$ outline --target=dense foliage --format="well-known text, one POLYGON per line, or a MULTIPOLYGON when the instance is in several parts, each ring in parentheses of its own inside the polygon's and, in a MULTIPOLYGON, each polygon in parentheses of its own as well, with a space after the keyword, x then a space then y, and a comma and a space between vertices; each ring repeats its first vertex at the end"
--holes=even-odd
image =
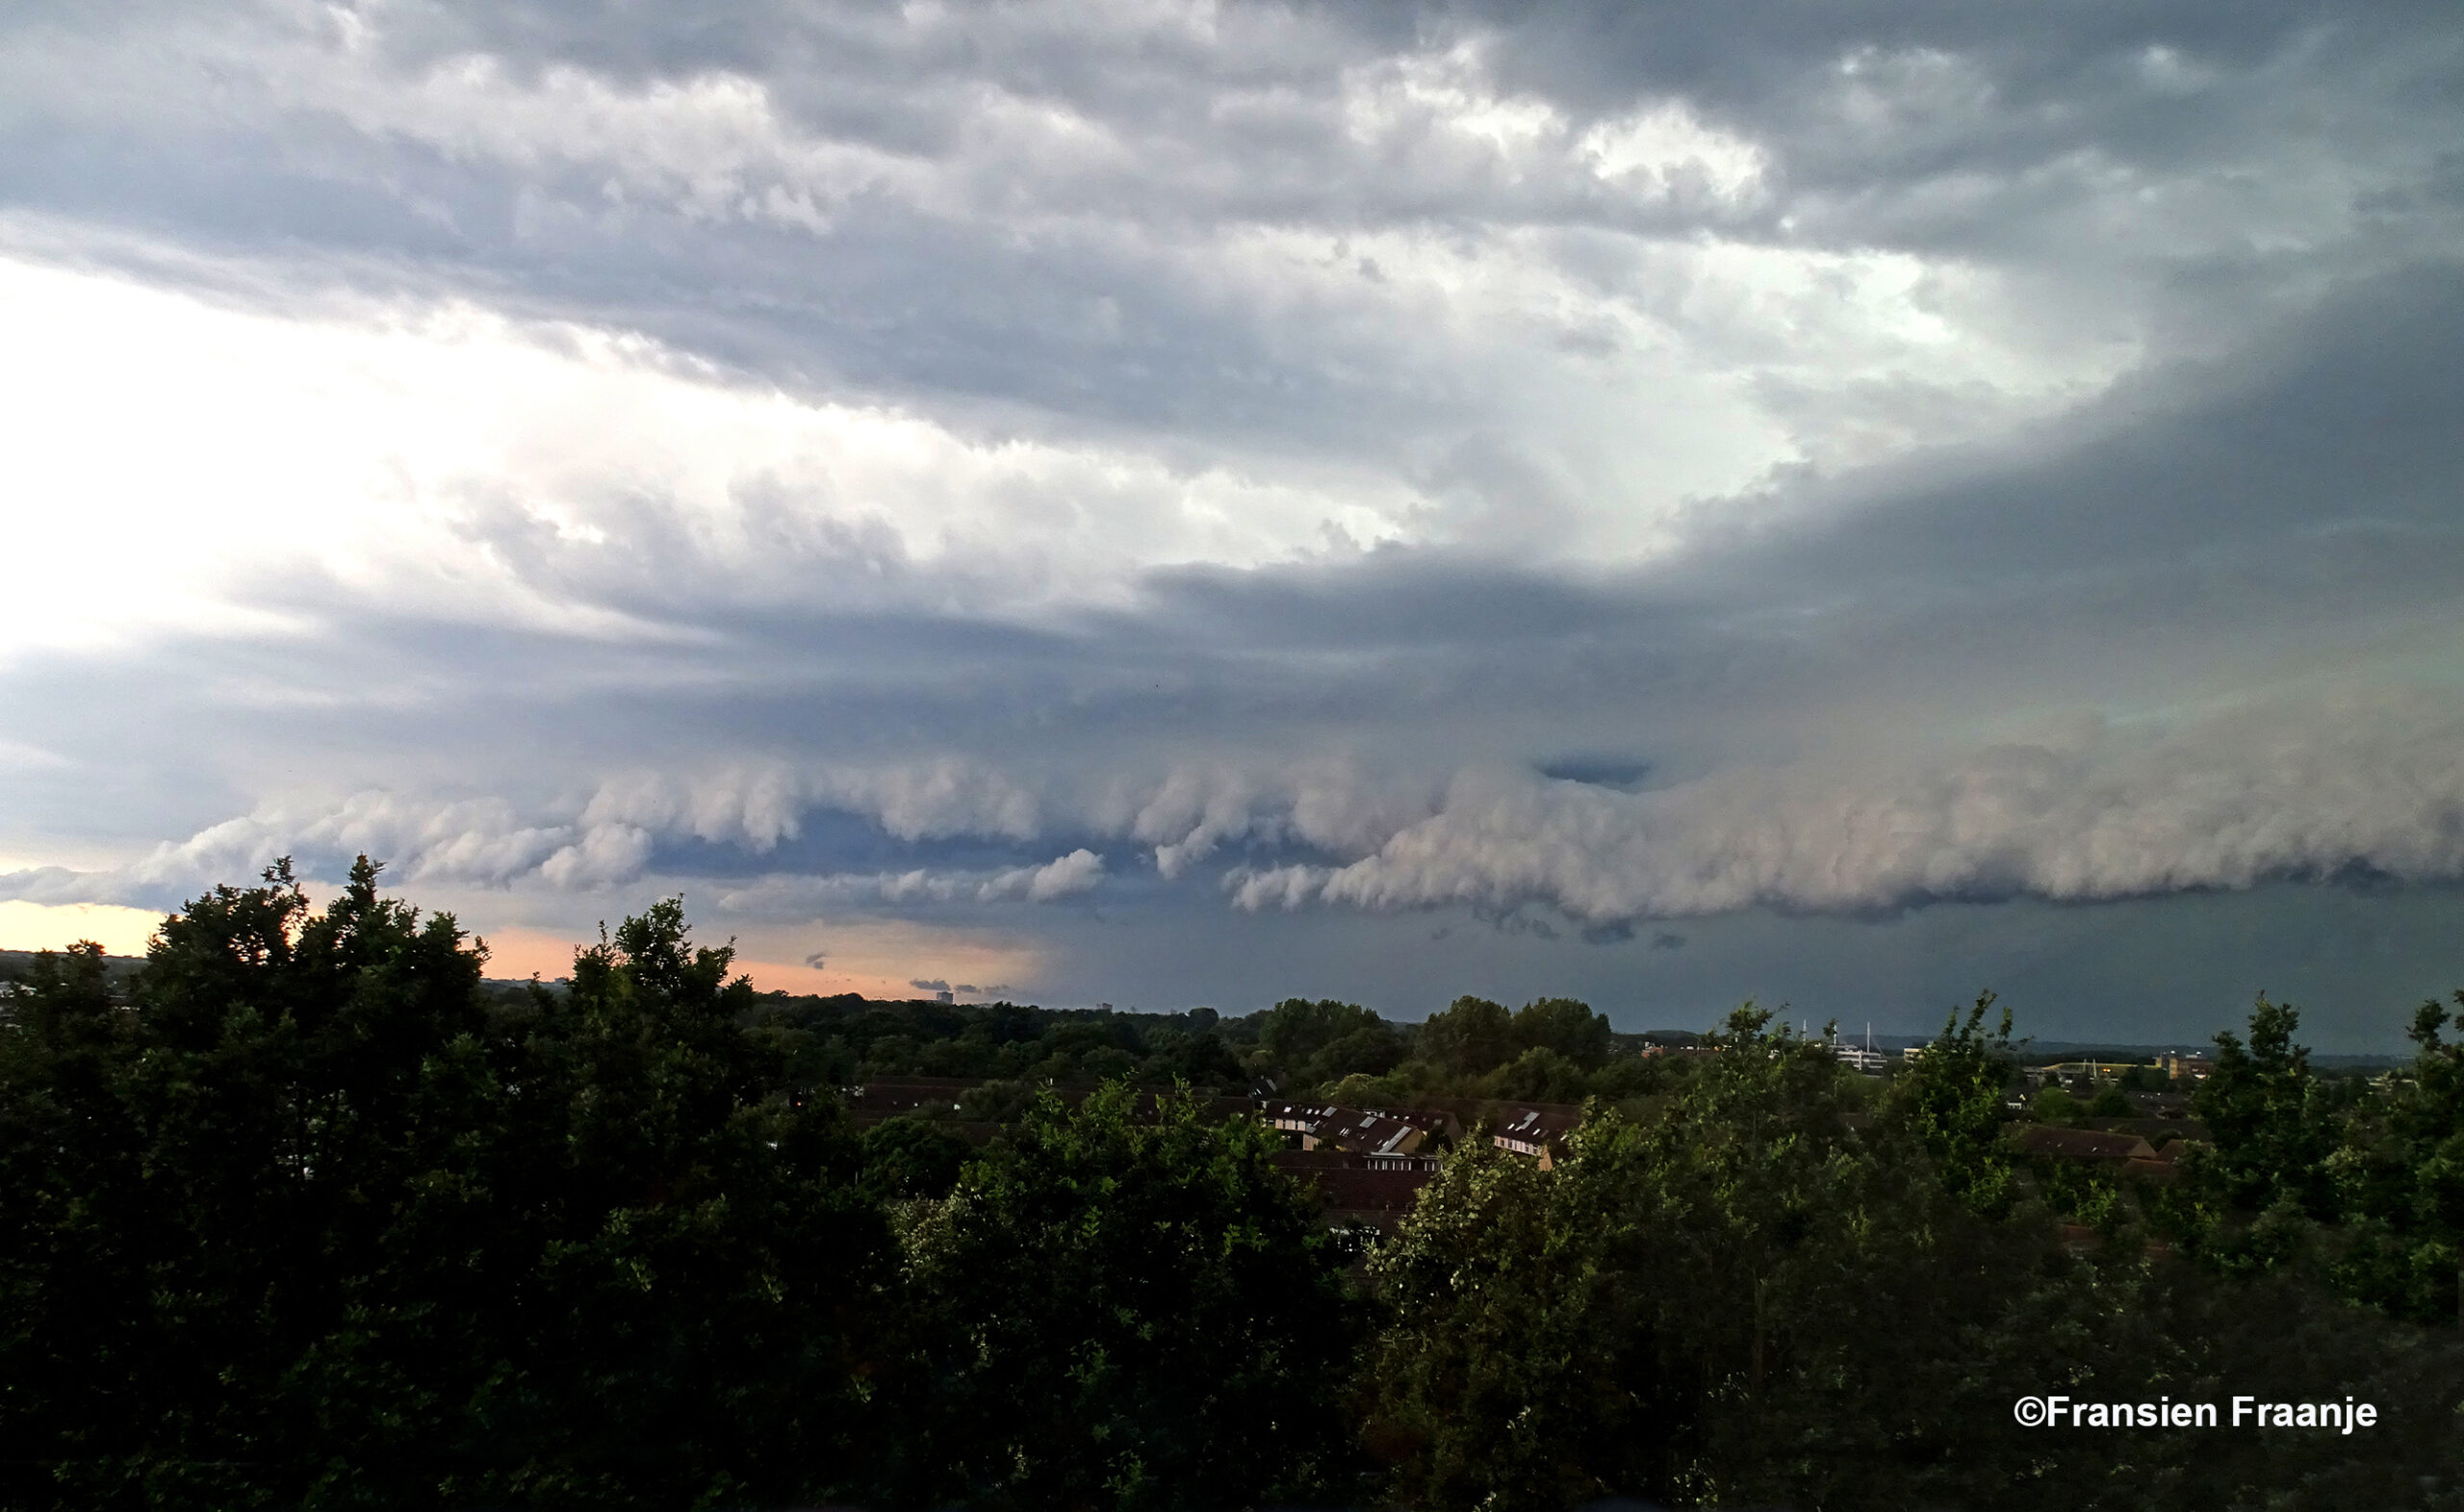
POLYGON ((1188 1084, 1199 1091, 1243 1092, 1269 1083, 1285 1094, 1389 1102, 1431 1095, 1578 1103, 1590 1096, 1625 1099, 1664 1087, 1666 1068, 1638 1056, 1639 1037, 1619 1043, 1606 1018, 1577 1000, 1545 998, 1516 1011, 1477 997, 1463 997, 1421 1025, 1398 1025, 1360 1006, 1330 1000, 1288 999, 1260 1013, 1226 1019, 1206 1007, 1170 1014, 1097 1010, 1042 1010, 1003 1001, 984 1004, 871 1001, 852 994, 821 998, 770 992, 753 999, 750 1019, 776 1048, 791 1076, 814 1087, 886 1077, 982 1078, 1022 1087, 1123 1079, 1143 1085, 1188 1084))
POLYGON ((572 991, 493 1010, 476 988, 480 962, 452 923, 380 898, 364 862, 340 899, 317 912, 283 868, 259 888, 218 889, 166 924, 130 1009, 111 1003, 90 952, 50 962, 13 996, 0 1061, 7 1209, 0 1252, 11 1330, 0 1345, 0 1427, 21 1498, 44 1480, 62 1504, 345 1504, 416 1499, 562 1505, 680 1505, 707 1497, 777 1499, 802 1491, 814 1465, 843 1462, 866 1367, 889 1345, 880 1327, 898 1255, 884 1217, 838 1178, 849 1155, 829 1110, 761 1095, 776 1070, 733 1022, 747 990, 727 981, 728 953, 688 947, 679 909, 662 904, 578 957, 572 991))
POLYGON ((2319 1076, 2296 1039, 2298 1012, 2261 998, 2251 1016, 2248 1039, 2220 1034, 2215 1069, 2193 1103, 2214 1131, 2216 1143, 2191 1197, 2161 1216, 2172 1230, 2222 1269, 2296 1272, 2353 1300, 2415 1320, 2454 1322, 2464 1316, 2464 1045, 2445 1038, 2451 1013, 2436 1001, 2423 1004, 2409 1029, 2418 1050, 2412 1065, 2373 1082, 2319 1076))
POLYGON ((1254 1120, 1211 1127, 1189 1100, 1167 1104, 1152 1121, 1138 1118, 1130 1090, 1116 1083, 1070 1115, 1047 1093, 1009 1140, 968 1168, 948 1199, 918 1217, 911 1241, 915 1303, 933 1320, 935 1421, 956 1426, 932 1454, 931 1501, 1038 1506, 1248 1504, 1261 1498, 1303 1496, 1342 1472, 1348 1426, 1333 1401, 1349 1371, 1364 1311, 1339 1280, 1333 1238, 1317 1223, 1316 1206, 1268 1163, 1279 1140, 1254 1120))
POLYGON ((1437 1507, 1566 1507, 1616 1493, 1681 1505, 2152 1507, 2313 1506, 2451 1505, 2464 1361, 2451 1335, 2428 1336, 2278 1277, 2232 1283, 2148 1252, 2126 1226, 2087 1255, 2060 1243, 2059 1188, 2040 1184, 2002 1140, 2003 1071, 1979 1025, 1983 1003, 1869 1111, 1826 1047, 1797 1038, 1750 1005, 1730 1019, 1712 1057, 1647 1119, 1602 1109, 1576 1137, 1574 1158, 1548 1171, 1492 1150, 1458 1154, 1372 1268, 1393 1311, 1373 1371, 1380 1394, 1369 1426, 1407 1503, 1437 1507), (2011 1404, 2023 1392, 2127 1401, 2344 1398, 2396 1404, 2365 1453, 2336 1437, 2033 1431, 2015 1426, 2011 1404))
POLYGON ((1117 1355, 1102 1390, 1123 1404, 1203 1401, 1157 1388, 1193 1371, 1281 1400, 1271 1422, 1222 1413, 1194 1461, 1146 1449, 1159 1474, 1203 1468, 1202 1478, 1119 1487, 1119 1505, 1242 1505, 1308 1463, 1341 1383, 1347 1314, 1326 1312, 1340 1260, 1257 1157, 1256 1134, 1175 1116, 1136 1128, 1119 1098, 1037 1109, 1016 1153, 969 1173, 928 1244, 901 1244, 898 1202, 958 1180, 948 1137, 904 1122, 854 1138, 833 1100, 804 1094, 790 1043, 747 1025, 759 1006, 724 950, 692 948, 679 905, 661 902, 578 957, 570 990, 502 999, 480 990, 481 959, 452 923, 379 897, 365 861, 330 908, 315 910, 284 866, 256 888, 220 888, 167 921, 127 1005, 115 1001, 94 950, 47 959, 8 996, 0 1065, 0 1480, 13 1506, 485 1505, 569 1507, 777 1505, 938 1489, 912 1451, 928 1444, 970 1471, 1017 1428, 983 1416, 1025 1376, 1084 1367, 1089 1345, 1117 1355), (1006 1355, 971 1358, 988 1272, 950 1277, 957 1254, 1032 1256, 1083 1219, 1101 1237, 1006 1355), (1199 1302, 1198 1322, 1131 1357, 1113 1341, 1151 1305, 1199 1302), (1003 1194, 1058 1169, 1020 1151, 1070 1151, 1065 1188, 1022 1204, 1003 1194), (1113 1228, 1115 1191, 1148 1194, 1137 1227, 1113 1228))
POLYGON ((753 1021, 780 1052, 791 1077, 813 1088, 887 1076, 982 1078, 1034 1084, 1126 1079, 1154 1086, 1185 1081, 1199 1089, 1244 1090, 1251 1074, 1238 1051, 1256 1035, 1254 1025, 1235 1040, 1210 1009, 1176 1014, 1041 1010, 1002 1001, 984 1005, 873 1001, 852 994, 819 998, 774 993, 757 996, 747 1005, 753 1021))
MULTIPOLYGON (((2464 1398, 2464 1050, 2436 1004, 2415 1018, 2416 1064, 2377 1083, 2313 1070, 2292 1009, 2261 1000, 2246 1036, 2225 1035, 2193 1110, 2213 1139, 2169 1181, 2028 1153, 2010 1134, 2017 1082, 2009 1016, 1985 997, 1887 1080, 1861 1076, 1748 1004, 1689 1056, 1650 1055, 1581 1003, 1464 1000, 1412 1028, 1336 1001, 1296 999, 1244 1019, 757 995, 662 902, 580 952, 566 988, 497 989, 455 922, 380 896, 366 862, 322 910, 278 866, 256 887, 217 889, 167 922, 141 971, 115 975, 91 948, 39 959, 0 999, 0 1492, 9 1506, 904 1506, 1227 1508, 1296 1502, 1548 1510, 1617 1494, 1680 1505, 2190 1507, 2464 1506, 2457 1407, 2464 1398), (1123 1078, 1243 1089, 1256 1080, 1349 1099, 1589 1099, 1567 1158, 1548 1167, 1468 1140, 1363 1268, 1273 1161, 1274 1135, 1190 1097, 1138 1095, 1123 1078), (2384 1415, 2367 1434, 2019 1429, 2011 1403, 2029 1392, 2108 1400, 2369 1400, 2384 1415), (833 1089, 896 1073, 988 1076, 959 1112, 1005 1125, 988 1146, 953 1116, 853 1124, 833 1089)), ((2091 1126, 2129 1104, 2109 1085, 2038 1106, 2091 1126)))

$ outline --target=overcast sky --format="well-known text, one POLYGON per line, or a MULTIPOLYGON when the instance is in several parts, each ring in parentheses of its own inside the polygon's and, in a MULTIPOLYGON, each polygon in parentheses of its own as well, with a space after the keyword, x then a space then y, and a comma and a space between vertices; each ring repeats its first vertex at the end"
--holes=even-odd
POLYGON ((1242 1012, 1299 993, 1416 1019, 1458 993, 1585 996, 1626 1028, 1702 1027, 1741 997, 1905 1034, 1993 986, 2040 1038, 2196 1041, 2268 992, 2296 1001, 2323 1049, 2393 1049, 2413 1002, 2464 983, 2464 38, 2452 3, 2323 7, 2235 0, 1476 6, 370 3, 14 5, 0 13, 0 944, 141 943, 158 911, 287 854, 327 884, 362 850, 406 893, 488 937, 500 974, 556 973, 596 925, 680 891, 705 939, 734 935, 759 986, 1242 1012))

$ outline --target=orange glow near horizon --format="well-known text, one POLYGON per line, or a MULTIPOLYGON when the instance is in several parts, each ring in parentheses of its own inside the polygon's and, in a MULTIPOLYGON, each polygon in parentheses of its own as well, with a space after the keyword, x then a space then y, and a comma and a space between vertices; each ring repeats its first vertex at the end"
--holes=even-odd
POLYGON ((498 978, 524 979, 535 974, 546 981, 570 976, 574 956, 583 942, 558 933, 517 927, 473 932, 483 939, 488 951, 487 976, 498 978))
POLYGON ((823 994, 858 992, 869 998, 911 998, 929 990, 912 986, 915 979, 944 980, 976 987, 962 998, 1014 994, 1041 975, 1041 954, 1033 948, 905 920, 874 919, 833 923, 821 920, 801 928, 751 930, 738 939, 740 967, 758 989, 823 994), (818 944, 821 964, 808 963, 818 944))
MULTIPOLYGON (((932 991, 913 985, 916 980, 944 980, 973 987, 962 999, 1025 994, 1042 963, 1035 949, 900 920, 863 920, 835 925, 819 921, 800 929, 760 928, 738 939, 737 970, 750 978, 757 990, 823 995, 855 992, 870 998, 906 999, 932 991), (823 957, 819 966, 807 962, 813 953, 823 957)), ((99 904, 51 905, 0 901, 0 950, 57 950, 91 938, 115 956, 141 956, 165 915, 152 910, 99 904)), ((487 947, 487 976, 520 981, 535 974, 547 982, 570 975, 575 953, 595 938, 527 925, 471 931, 487 947)))
POLYGON ((141 956, 166 916, 161 911, 103 904, 46 905, 13 900, 0 903, 0 949, 35 951, 63 949, 83 939, 101 944, 108 955, 141 956))
MULTIPOLYGON (((749 977, 757 990, 823 995, 855 992, 869 998, 909 999, 923 991, 912 985, 917 978, 965 983, 980 989, 961 997, 990 997, 994 987, 1013 992, 1039 973, 1040 959, 1034 950, 979 939, 900 920, 870 920, 839 925, 817 924, 794 932, 762 928, 737 939, 736 970, 749 977), (796 959, 796 945, 808 945, 817 934, 825 940, 821 966, 796 959)), ((570 975, 575 952, 589 941, 552 931, 513 926, 479 932, 489 950, 488 976, 520 980, 535 974, 548 981, 570 975)))

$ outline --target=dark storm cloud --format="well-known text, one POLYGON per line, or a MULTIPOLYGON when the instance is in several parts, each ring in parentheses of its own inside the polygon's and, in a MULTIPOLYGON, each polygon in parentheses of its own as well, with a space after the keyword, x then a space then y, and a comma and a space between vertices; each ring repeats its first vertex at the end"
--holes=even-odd
POLYGON ((270 551, 225 593, 285 625, 13 647, 0 678, 11 853, 95 847, 117 861, 20 866, 0 892, 167 904, 290 850, 325 868, 372 848, 408 880, 557 925, 624 889, 690 884, 751 925, 869 916, 1030 930, 1052 949, 1042 990, 1124 1001, 1276 994, 1255 949, 1373 1001, 1394 939, 1447 942, 1411 988, 1493 991, 1554 971, 1631 1016, 1707 1004, 1758 961, 1794 991, 1838 962, 1851 1004, 1962 993, 1999 971, 2088 1024, 2185 917, 2204 957, 2144 975, 2173 984, 2258 937, 2310 940, 2288 980, 2352 993, 2408 990, 2464 858, 2464 276, 2463 35, 2445 8, 2057 4, 2017 10, 1866 2, 1840 6, 1220 7, 457 6, 17 9, 0 27, 0 253, 45 268, 107 271, 251 315, 392 329, 462 300, 586 368, 597 332, 652 338, 621 360, 731 402, 831 403, 914 425, 862 459, 855 422, 692 499, 627 452, 599 474, 450 478, 433 574, 399 584, 270 551), (2392 879, 2403 926, 2358 975, 2320 965, 2372 916, 2359 878, 2392 879), (1491 923, 1452 932, 1377 915, 1424 909, 1491 923))
MULTIPOLYGON (((1835 507, 1792 499, 1651 567, 1577 578, 1402 551, 1316 568, 1151 574, 1141 608, 1017 626, 899 607, 869 615, 737 614, 719 600, 641 598, 620 577, 607 601, 698 632, 647 647, 368 619, 295 583, 292 600, 336 628, 319 647, 267 646, 253 670, 218 645, 200 663, 339 699, 384 684, 439 690, 408 705, 380 698, 352 716, 348 742, 403 753, 391 773, 361 756, 362 780, 404 783, 443 752, 456 770, 487 765, 508 737, 586 783, 612 780, 606 752, 673 780, 597 802, 604 823, 644 829, 636 862, 672 875, 939 866, 975 879, 1124 841, 1356 878, 1300 893, 1372 905, 1551 903, 1593 925, 1758 904, 1857 910, 2015 890, 2100 897, 2375 866, 2407 877, 2445 875, 2460 793, 2437 776, 2451 709, 2420 677, 2199 712, 2202 702, 2246 695, 2246 667, 2342 636, 2451 631, 2464 572, 2464 524, 2440 505, 2464 488, 2457 390, 2426 381, 2464 322, 2464 282, 2427 270, 2360 288, 2231 361, 2147 375, 2107 412, 2068 420, 2012 459, 1852 482, 1877 499, 1835 507), (1826 765, 1818 732, 1846 710, 1922 686, 1989 720, 2040 701, 2129 712, 2158 698, 2157 733, 2095 726, 1873 752, 1826 765), (1493 811, 1578 824, 1581 841, 1503 863, 1483 844, 1451 843, 1399 881, 1387 851, 1493 811), (2374 777, 2426 777, 2341 794, 2247 782, 2253 768, 2340 760, 2374 777), (1754 849, 1765 823, 1846 826, 1814 870, 1754 849), (2066 860, 2064 819, 2153 835, 2146 850, 2066 860), (1653 882, 1658 862, 1587 853, 1628 828, 1650 854, 1684 858, 1698 884, 1653 882), (1876 804, 1896 814, 1891 845, 1921 835, 1915 856, 1871 853, 1852 814, 1876 804), (1951 815, 1994 782, 2025 789, 2020 807, 1951 815), (2272 815, 2270 837, 2202 857, 2204 841, 2272 815), (2184 784, 2233 786, 2232 803, 2175 813, 2184 784), (1350 768, 1296 772, 1291 757, 1348 751, 1350 768), (1479 766, 1529 770, 1465 789, 1455 774, 1479 766), (1773 772, 1768 786, 1734 787, 1740 763, 1773 772), (1567 747, 1632 755, 1567 759, 1567 747)), ((135 744, 140 720, 217 721, 209 681, 154 662, 56 734, 85 754, 135 744)), ((247 735, 299 750, 335 737, 328 706, 306 699, 252 716, 247 735)), ((531 846, 476 848, 484 866, 538 865, 590 821, 568 807, 556 821, 502 819, 531 846)), ((63 701, 19 676, 25 711, 63 701)), ((690 583, 694 564, 672 551, 659 571, 690 583)), ((521 807, 555 804, 537 778, 521 807)))
POLYGON ((2080 437, 2060 455, 1939 484, 1904 474, 1865 481, 1864 489, 1890 494, 1864 509, 1834 513, 1793 533, 1784 553, 1746 547, 1736 576, 1810 591, 1818 580, 1845 580, 1899 590, 1975 579, 2051 578, 2139 563, 2173 563, 2247 549, 2293 559, 2334 551, 2340 538, 2357 536, 2397 557, 2430 546, 2429 560, 2446 563, 2456 530, 2457 438, 2464 423, 2454 354, 2464 344, 2464 263, 2443 262, 2359 281, 2221 360, 2131 379, 2055 431, 2080 437))
MULTIPOLYGON (((2414 195, 2442 178, 2443 136, 2422 132, 2425 112, 2451 119, 2454 99, 2435 81, 2452 76, 2460 40, 2438 4, 2354 9, 2305 4, 2053 4, 2015 12, 1975 6, 1875 3, 1819 7, 1707 4, 1463 7, 1463 16, 1494 37, 1498 79, 1588 112, 1609 112, 1641 94, 1675 93, 1772 143, 1785 170, 1784 209, 1799 235, 1945 250, 2015 265, 2147 252, 2172 265, 2173 298, 2207 311, 2195 283, 2264 289, 2318 250, 2292 237, 2262 252, 2243 218, 2301 219, 2359 194, 2418 208, 2414 195), (2117 230, 2109 196, 2122 183, 2167 202, 2165 245, 2097 247, 2117 230)), ((2403 242, 2381 224, 2370 243, 2403 242)))
MULTIPOLYGON (((453 700, 486 705, 551 698, 696 705, 696 719, 741 719, 733 734, 805 737, 795 697, 815 696, 860 727, 979 720, 988 704, 1022 717, 1059 704, 1087 727, 1219 712, 1228 724, 1259 708, 1445 706, 1468 681, 1519 681, 1546 707, 1596 687, 1622 709, 1640 697, 1751 702, 1847 653, 1911 649, 1864 638, 1902 635, 1912 620, 1964 653, 1977 636, 2163 631, 2191 643, 2266 633, 2276 621, 2308 634, 2323 617, 2411 612, 2451 602, 2457 586, 2462 390, 2446 380, 2464 332, 2464 272, 2442 267, 2363 285, 2227 362, 2154 374, 2028 444, 2024 457, 1959 456, 1825 486, 1830 497, 1745 500, 1688 550, 1641 569, 1573 576, 1452 554, 1393 550, 1315 567, 1150 572, 1137 608, 1017 623, 888 602, 878 613, 740 609, 715 593, 726 573, 680 537, 641 543, 637 566, 568 574, 552 540, 522 561, 531 581, 557 594, 709 634, 613 644, 364 611, 312 579, 264 584, 258 601, 318 615, 337 640, 201 647, 224 671, 340 693, 353 680, 457 666, 453 700), (1170 669, 1169 691, 1141 683, 1170 669)), ((1640 757, 1531 756, 1550 777, 1631 787, 1646 775, 1640 757)), ((150 697, 211 694, 185 672, 150 697)), ((59 707, 65 682, 37 685, 31 702, 59 707)), ((317 715, 267 710, 270 725, 317 715)), ((819 557, 817 581, 846 568, 819 557)), ((81 716, 109 721, 112 698, 81 716)))
MULTIPOLYGON (((1507 230, 1545 238, 1522 254, 1613 288, 1633 282, 1637 235, 1685 235, 1707 226, 1772 248, 1950 250, 2040 281, 2046 308, 2133 325, 2300 289, 2305 276, 2454 234, 2434 144, 2454 139, 2454 102, 2434 90, 2457 44, 2434 7, 2333 18, 2300 8, 2061 7, 2021 18, 1927 7, 1558 7, 1498 15, 1244 7, 1116 16, 1077 7, 894 12, 798 5, 660 12, 410 5, 367 13, 236 12, 228 22, 81 10, 18 19, 19 100, 0 140, 0 190, 15 205, 271 260, 281 278, 241 295, 294 298, 302 280, 471 293, 511 310, 634 327, 732 366, 819 392, 893 394, 1000 425, 1014 408, 1100 428, 1383 456, 1472 425, 1498 394, 1476 371, 1433 365, 1318 293, 1276 305, 1226 281, 1217 239, 1240 229, 1343 238, 1399 226, 1473 243, 1507 230), (1566 136, 1656 99, 1688 100, 1768 150, 1767 192, 1727 207, 1698 194, 1616 194, 1559 161, 1507 164, 1503 147, 1451 141, 1436 124, 1466 88, 1560 112, 1566 136), (1390 131, 1353 119, 1401 58, 1436 58, 1475 41, 1492 81, 1438 81, 1390 131), (2353 223, 2356 197, 2429 218, 2430 233, 2353 223), (368 79, 364 97, 314 86, 319 68, 368 79)), ((1700 292, 1663 277, 1637 303, 1674 323, 1701 319, 1700 292)))
MULTIPOLYGON (((822 392, 890 393, 945 404, 1026 405, 1108 424, 1329 439, 1381 408, 1386 430, 1448 397, 1442 382, 1394 394, 1289 360, 1250 313, 1224 303, 1175 247, 1218 219, 1316 218, 1326 209, 1322 173, 1341 147, 1331 96, 1346 46, 1323 25, 1300 32, 1268 13, 1212 45, 1193 34, 1156 54, 1174 29, 1116 31, 1067 9, 910 25, 875 8, 755 7, 718 17, 667 20, 652 13, 407 6, 372 13, 373 76, 406 93, 362 115, 285 76, 337 43, 331 20, 270 6, 218 30, 184 15, 168 30, 201 56, 162 56, 141 19, 73 12, 50 24, 19 19, 20 58, 57 51, 86 70, 29 67, 0 152, 0 191, 14 204, 272 260, 281 278, 223 291, 240 297, 295 298, 300 280, 473 293, 523 313, 629 326, 738 368, 822 392), (631 194, 615 194, 599 143, 509 112, 506 100, 543 90, 546 111, 648 111, 644 131, 675 126, 720 161, 662 165, 631 194), (1022 110, 1080 113, 1140 160, 1082 165, 1062 141, 1052 161, 1014 161, 1000 141, 958 137, 988 93, 1022 110), (1252 134, 1212 119, 1209 102, 1249 87, 1306 95, 1306 131, 1275 202, 1246 203, 1259 181, 1242 150, 1252 134), (825 216, 781 218, 759 202, 795 174, 776 154, 808 133, 864 155, 847 203, 825 216), (717 69, 763 88, 757 107, 721 88, 712 102, 655 92, 706 80, 717 69), (874 172, 921 175, 940 187, 918 197, 868 182, 874 172), (1228 170, 1180 174, 1164 158, 1229 154, 1228 170), (731 110, 715 144, 692 139, 702 114, 731 110), (1154 205, 1196 190, 1196 225, 1154 205), (718 203, 695 198, 694 173, 725 180, 718 203), (438 100, 419 92, 438 72, 466 88, 438 100), (1234 202, 1206 204, 1209 182, 1234 202), (455 72, 484 59, 484 79, 455 72), (555 97, 559 80, 587 99, 555 97)), ((227 270, 155 261, 149 273, 229 278, 227 270)), ((88 251, 141 259, 144 248, 88 251)))

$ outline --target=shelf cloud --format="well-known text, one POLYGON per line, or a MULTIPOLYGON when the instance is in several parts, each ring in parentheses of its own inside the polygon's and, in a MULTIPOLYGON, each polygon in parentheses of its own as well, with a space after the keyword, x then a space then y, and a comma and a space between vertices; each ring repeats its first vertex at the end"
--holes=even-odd
POLYGON ((1865 1012, 1924 1018, 1891 943, 1958 922, 1958 971, 2033 984, 2050 1034, 2093 1003, 2192 1031, 2271 983, 2384 1015, 2460 970, 2419 945, 2464 899, 2464 391, 2451 378, 2464 321, 2464 48, 2446 8, 2054 4, 1989 15, 1926 4, 1507 7, 721 5, 692 14, 430 0, 305 7, 277 0, 214 10, 18 6, 0 24, 0 377, 15 441, 0 464, 18 572, 0 606, 0 894, 33 921, 97 905, 163 909, 290 855, 323 886, 358 853, 476 929, 571 935, 662 893, 825 986, 852 931, 867 983, 940 981, 970 960, 1052 1001, 1255 1006, 1294 992, 1352 994, 1410 1016, 1458 991, 1587 991, 1630 1026, 1697 1020, 1788 960, 1865 1012), (2151 956, 2197 939, 2220 999, 2185 1006, 2151 956), (2047 930, 2087 929, 2147 987, 2053 950, 2047 930), (2230 939, 2180 925, 2237 908, 2269 921, 2230 939))

